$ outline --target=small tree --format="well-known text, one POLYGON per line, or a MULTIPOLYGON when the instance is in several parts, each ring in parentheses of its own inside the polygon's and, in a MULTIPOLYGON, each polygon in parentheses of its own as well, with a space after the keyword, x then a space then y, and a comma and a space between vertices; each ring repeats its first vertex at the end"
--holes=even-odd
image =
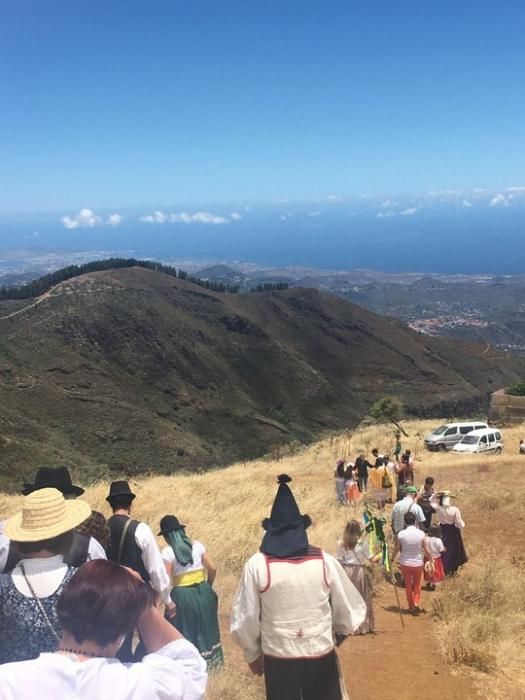
POLYGON ((525 382, 518 382, 513 384, 507 388, 505 393, 508 395, 517 396, 525 396, 525 382))
POLYGON ((374 403, 369 410, 369 414, 376 423, 392 423, 406 438, 408 435, 400 424, 404 414, 404 408, 400 399, 390 396, 385 396, 374 403))

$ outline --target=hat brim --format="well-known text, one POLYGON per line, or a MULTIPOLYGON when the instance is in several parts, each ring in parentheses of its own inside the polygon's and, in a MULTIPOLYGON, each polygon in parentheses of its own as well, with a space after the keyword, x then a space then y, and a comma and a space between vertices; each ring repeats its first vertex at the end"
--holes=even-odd
POLYGON ((111 501, 117 498, 124 496, 130 497, 132 501, 136 498, 136 494, 135 494, 131 492, 127 493, 122 493, 118 494, 108 495, 105 500, 109 503, 111 504, 111 501))
POLYGON ((64 487, 52 486, 36 486, 35 484, 31 484, 25 483, 21 492, 22 495, 26 496, 34 492, 43 488, 55 488, 59 491, 65 496, 69 496, 71 495, 76 497, 80 496, 85 493, 85 489, 81 487, 73 485, 68 486, 64 487))
POLYGON ((177 527, 173 527, 161 530, 158 532, 157 536, 163 536, 169 533, 170 532, 172 532, 180 530, 184 530, 186 527, 186 525, 180 523, 177 527))
POLYGON ((260 548, 262 552, 280 558, 285 558, 297 553, 307 550, 309 543, 305 528, 296 528, 277 535, 266 531, 260 548))
POLYGON ((5 535, 11 540, 17 542, 36 542, 53 538, 72 530, 77 527, 89 517, 92 511, 90 505, 84 501, 65 501, 65 517, 55 524, 35 529, 29 530, 23 527, 22 520, 22 512, 18 512, 9 519, 6 524, 4 530, 5 535))

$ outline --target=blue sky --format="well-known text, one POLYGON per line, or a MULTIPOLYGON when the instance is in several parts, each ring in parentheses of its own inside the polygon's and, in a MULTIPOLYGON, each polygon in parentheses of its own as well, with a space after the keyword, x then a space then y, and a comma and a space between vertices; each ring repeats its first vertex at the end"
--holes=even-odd
POLYGON ((352 0, 243 0, 140 1, 132 0, 3 0, 0 21, 0 81, 4 106, 0 112, 0 213, 53 211, 74 218, 82 208, 112 213, 137 207, 143 216, 154 211, 209 211, 227 217, 248 202, 309 201, 366 194, 383 197, 439 190, 483 188, 494 190, 488 201, 508 187, 525 185, 525 59, 525 3, 520 0, 492 3, 467 0, 391 0, 359 2, 352 0))

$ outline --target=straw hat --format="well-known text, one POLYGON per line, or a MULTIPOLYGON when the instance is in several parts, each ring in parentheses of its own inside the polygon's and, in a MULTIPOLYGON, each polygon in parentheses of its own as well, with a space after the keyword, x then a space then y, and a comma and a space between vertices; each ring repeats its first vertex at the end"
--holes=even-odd
POLYGON ((7 521, 4 532, 9 539, 20 542, 35 542, 52 538, 74 529, 90 516, 91 510, 89 504, 81 500, 66 500, 58 490, 53 488, 42 488, 25 497, 21 512, 15 514, 7 521))
POLYGON ((456 497, 450 490, 446 489, 439 491, 437 495, 442 496, 447 496, 452 498, 456 498, 456 497))

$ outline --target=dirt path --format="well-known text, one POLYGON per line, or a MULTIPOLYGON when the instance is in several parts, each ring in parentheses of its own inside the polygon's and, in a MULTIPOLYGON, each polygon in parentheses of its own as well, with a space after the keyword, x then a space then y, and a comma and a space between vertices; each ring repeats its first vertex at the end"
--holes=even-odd
POLYGON ((18 315, 22 314, 36 307, 51 296, 55 290, 57 290, 61 283, 53 287, 46 292, 41 295, 42 296, 37 297, 35 301, 29 305, 3 316, 0 316, 0 321, 11 318, 18 315))
MULTIPOLYGON (((430 612, 433 593, 423 592, 422 607, 428 611, 416 618, 404 612, 405 629, 402 629, 394 589, 388 586, 376 600, 376 634, 348 639, 339 650, 344 677, 351 700, 369 700, 373 698, 383 698, 387 700, 408 700, 412 699, 437 700, 474 700, 479 697, 471 680, 467 677, 455 674, 442 662, 433 626, 439 623, 432 619, 430 612)), ((398 588, 402 609, 406 602, 404 589, 398 588)))

